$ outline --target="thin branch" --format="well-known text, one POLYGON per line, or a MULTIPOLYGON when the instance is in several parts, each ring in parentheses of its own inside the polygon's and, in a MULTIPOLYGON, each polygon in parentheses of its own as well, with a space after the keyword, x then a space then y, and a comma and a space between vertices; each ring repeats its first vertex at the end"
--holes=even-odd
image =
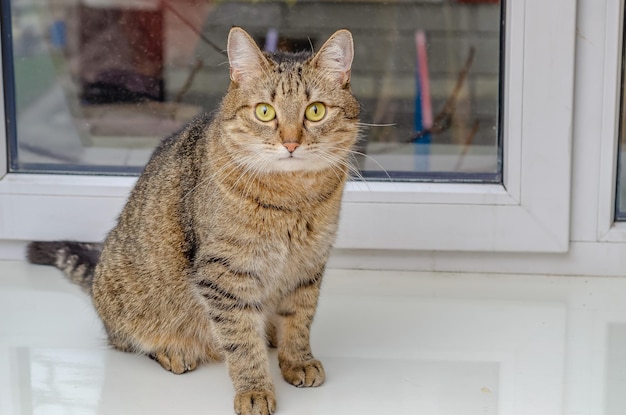
POLYGON ((221 48, 207 37, 199 30, 184 16, 166 0, 163 0, 164 7, 170 11, 187 26, 195 33, 199 36, 199 38, 218 52, 226 56, 227 55, 224 49, 221 48))
POLYGON ((462 69, 459 73, 455 87, 451 94, 446 101, 443 107, 435 117, 431 127, 415 133, 407 142, 414 142, 428 134, 437 134, 449 129, 452 124, 455 113, 459 95, 473 62, 475 52, 475 48, 472 46, 469 51, 469 54, 462 69))
POLYGON ((471 146, 479 128, 479 121, 475 120, 474 124, 470 132, 464 141, 463 148, 459 156, 457 163, 455 167, 455 171, 459 171, 465 157, 468 151, 471 146))
POLYGON ((173 102, 177 103, 181 102, 183 97, 192 85, 193 80, 198 72, 202 69, 203 65, 203 61, 198 58, 195 63, 190 72, 184 83, 174 98, 173 102))

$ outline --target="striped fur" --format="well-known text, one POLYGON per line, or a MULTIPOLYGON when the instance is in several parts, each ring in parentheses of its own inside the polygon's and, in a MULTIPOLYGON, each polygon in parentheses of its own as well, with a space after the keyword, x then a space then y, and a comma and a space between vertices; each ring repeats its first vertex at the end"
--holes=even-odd
POLYGON ((64 272, 73 282, 79 285, 85 290, 90 292, 95 269, 102 248, 102 244, 96 243, 85 243, 70 241, 62 241, 50 242, 36 241, 30 243, 27 248, 27 258, 31 263, 45 265, 52 265, 64 272))
POLYGON ((349 173, 349 157, 357 138, 359 106, 349 89, 349 75, 352 58, 352 37, 345 29, 332 36, 317 54, 263 54, 243 29, 232 28, 228 45, 232 83, 214 119, 203 115, 166 140, 156 150, 138 180, 113 230, 107 237, 94 270, 95 256, 92 245, 66 242, 30 244, 30 261, 58 266, 85 288, 91 284, 92 299, 113 346, 121 350, 146 354, 174 373, 183 373, 209 361, 225 360, 235 389, 235 413, 244 415, 274 413, 276 401, 267 348, 268 343, 277 346, 279 363, 285 381, 299 387, 319 386, 325 379, 324 368, 311 351, 309 337, 327 259, 335 237, 344 185, 349 173), (324 119, 314 122, 304 119, 305 108, 316 101, 326 105, 324 119), (264 122, 254 117, 256 104, 270 103, 276 111, 276 119, 264 122))

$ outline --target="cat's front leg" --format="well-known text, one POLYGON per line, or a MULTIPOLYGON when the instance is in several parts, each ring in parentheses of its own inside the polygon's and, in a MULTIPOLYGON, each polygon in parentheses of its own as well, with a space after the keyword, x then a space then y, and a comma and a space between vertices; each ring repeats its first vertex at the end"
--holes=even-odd
POLYGON ((310 331, 317 305, 323 272, 314 273, 311 277, 301 280, 291 292, 287 293, 279 305, 277 312, 280 322, 280 333, 278 345, 278 353, 279 363, 283 377, 286 381, 298 387, 315 387, 321 385, 325 379, 325 372, 320 361, 314 358, 310 345, 310 331))
POLYGON ((225 264, 208 261, 207 265, 196 272, 195 282, 199 292, 206 300, 216 339, 223 352, 236 393, 234 404, 235 412, 240 415, 269 415, 275 411, 276 403, 274 387, 270 373, 265 331, 264 303, 256 296, 260 290, 255 286, 257 283, 252 276, 230 270, 225 264))

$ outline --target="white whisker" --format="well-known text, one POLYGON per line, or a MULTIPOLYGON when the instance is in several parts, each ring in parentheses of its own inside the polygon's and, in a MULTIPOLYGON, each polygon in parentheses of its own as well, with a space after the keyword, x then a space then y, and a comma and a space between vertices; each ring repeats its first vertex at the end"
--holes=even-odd
POLYGON ((359 122, 355 124, 359 126, 372 127, 392 127, 397 126, 397 123, 381 124, 371 123, 367 123, 359 122))
POLYGON ((356 155, 364 157, 376 164, 385 174, 390 181, 394 181, 390 175, 384 167, 374 158, 362 152, 361 152, 354 150, 349 150, 339 147, 330 146, 326 146, 326 148, 333 150, 337 150, 346 151, 350 153, 350 154, 354 156, 356 155))

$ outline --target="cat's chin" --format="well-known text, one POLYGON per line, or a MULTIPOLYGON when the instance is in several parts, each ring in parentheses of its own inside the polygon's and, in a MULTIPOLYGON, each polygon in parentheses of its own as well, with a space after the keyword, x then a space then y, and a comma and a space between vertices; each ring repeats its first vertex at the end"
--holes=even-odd
POLYGON ((298 158, 289 157, 279 159, 273 162, 269 168, 272 172, 280 173, 283 172, 311 172, 323 170, 329 167, 327 164, 320 161, 298 158))

